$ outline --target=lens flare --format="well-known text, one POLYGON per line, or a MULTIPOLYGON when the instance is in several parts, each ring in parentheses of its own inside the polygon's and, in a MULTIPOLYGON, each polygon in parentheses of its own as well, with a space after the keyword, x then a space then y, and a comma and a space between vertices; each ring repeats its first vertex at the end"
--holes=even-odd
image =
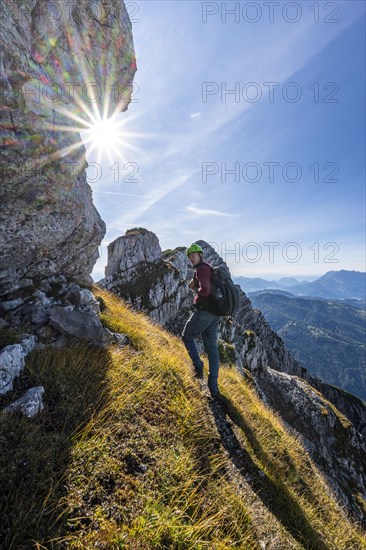
POLYGON ((98 121, 93 125, 86 132, 86 138, 88 142, 94 148, 98 149, 103 152, 107 152, 116 147, 121 140, 122 134, 119 129, 119 126, 113 118, 103 119, 98 121))

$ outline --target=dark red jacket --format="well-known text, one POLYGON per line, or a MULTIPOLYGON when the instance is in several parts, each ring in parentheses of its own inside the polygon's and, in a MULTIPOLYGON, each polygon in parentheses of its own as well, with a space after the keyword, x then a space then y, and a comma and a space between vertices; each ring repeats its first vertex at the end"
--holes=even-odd
POLYGON ((210 294, 211 289, 212 271, 212 265, 206 262, 202 261, 195 267, 195 273, 193 278, 197 283, 198 287, 196 290, 197 294, 195 294, 194 298, 193 303, 198 305, 208 302, 208 298, 210 294))

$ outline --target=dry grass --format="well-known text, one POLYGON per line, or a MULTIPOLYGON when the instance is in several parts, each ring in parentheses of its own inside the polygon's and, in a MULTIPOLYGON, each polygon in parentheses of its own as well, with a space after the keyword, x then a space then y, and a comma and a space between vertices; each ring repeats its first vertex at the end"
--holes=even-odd
MULTIPOLYGON (((257 549, 265 537, 270 544, 277 534, 287 548, 340 549, 348 550, 366 547, 356 526, 349 521, 332 496, 330 490, 298 441, 285 430, 279 418, 265 407, 249 384, 234 369, 223 366, 220 375, 221 389, 224 395, 222 405, 253 481, 246 494, 240 490, 232 475, 234 459, 227 450, 209 406, 192 374, 189 359, 180 339, 171 335, 112 295, 95 287, 94 292, 103 299, 107 307, 101 315, 103 323, 113 331, 127 333, 133 344, 124 348, 110 347, 107 351, 82 345, 62 350, 33 351, 28 357, 25 375, 29 382, 45 385, 45 411, 35 419, 2 418, 0 471, 2 492, 1 509, 1 535, 8 548, 133 549, 208 549, 223 550, 227 548, 257 549), (258 527, 257 516, 261 507, 266 513, 268 524, 258 527), (252 500, 244 498, 250 489, 255 496, 252 500)), ((246 473, 237 469, 238 477, 246 473)))

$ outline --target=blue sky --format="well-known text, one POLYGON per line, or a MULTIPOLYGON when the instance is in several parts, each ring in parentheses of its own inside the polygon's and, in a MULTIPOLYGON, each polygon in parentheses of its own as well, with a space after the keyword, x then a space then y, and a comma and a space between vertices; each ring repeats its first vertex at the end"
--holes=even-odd
POLYGON ((365 270, 365 122, 364 96, 365 92, 365 3, 360 1, 332 2, 280 2, 271 21, 265 2, 254 2, 244 11, 246 2, 240 2, 237 20, 223 11, 235 7, 235 2, 163 1, 129 2, 137 64, 133 102, 118 117, 124 142, 117 152, 104 153, 102 161, 95 151, 86 153, 88 161, 101 163, 101 177, 94 183, 95 167, 88 170, 94 202, 107 226, 107 232, 100 248, 100 256, 92 274, 95 281, 103 277, 107 258, 107 245, 130 228, 141 225, 157 234, 162 249, 186 246, 199 239, 209 242, 226 261, 234 275, 270 277, 320 275, 330 270, 346 269, 365 270), (128 182, 130 170, 125 163, 134 163, 138 168, 134 183, 128 182), (120 165, 119 181, 115 181, 110 165, 120 165), (225 89, 238 92, 225 96, 225 89), (224 172, 237 168, 237 175, 224 172), (319 8, 318 23, 314 9, 319 8))

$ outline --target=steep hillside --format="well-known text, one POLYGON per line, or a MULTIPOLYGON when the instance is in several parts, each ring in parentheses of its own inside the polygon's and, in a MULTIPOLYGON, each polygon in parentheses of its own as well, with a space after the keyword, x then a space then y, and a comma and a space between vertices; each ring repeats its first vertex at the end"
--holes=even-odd
POLYGON ((366 310, 338 301, 305 298, 265 292, 248 295, 254 307, 260 309, 273 330, 284 340, 286 346, 296 359, 304 365, 312 375, 320 377, 324 381, 338 386, 366 401, 365 359, 366 351, 365 331, 366 325, 366 310))
MULTIPOLYGON (((365 453, 366 423, 366 408, 362 401, 346 392, 312 377, 307 371, 286 349, 283 341, 272 329, 261 312, 253 307, 245 293, 239 288, 240 301, 238 309, 232 317, 220 319, 218 331, 220 344, 226 359, 241 372, 245 369, 249 370, 258 386, 263 392, 263 399, 282 414, 282 418, 293 428, 303 434, 303 416, 297 413, 302 406, 313 410, 313 402, 308 402, 307 394, 298 377, 317 390, 350 420, 363 439, 359 440, 357 434, 345 433, 346 447, 352 452, 362 448, 365 453), (289 374, 292 381, 292 391, 289 391, 286 379, 277 372, 289 374), (289 400, 287 407, 283 410, 282 403, 289 400)), ((192 297, 187 284, 193 273, 186 256, 186 248, 181 246, 171 250, 161 251, 158 237, 152 232, 140 226, 127 231, 124 235, 109 244, 106 277, 97 283, 103 288, 110 291, 127 301, 136 309, 144 312, 166 329, 179 336, 190 313, 192 297)), ((307 417, 312 429, 306 431, 313 458, 322 466, 336 488, 354 511, 359 507, 350 493, 346 497, 341 481, 345 477, 352 479, 346 486, 358 486, 366 496, 366 478, 356 473, 347 453, 340 459, 338 447, 333 440, 334 425, 330 422, 323 426, 325 420, 316 413, 307 417), (331 454, 324 453, 324 426, 327 439, 332 449, 331 454)), ((212 266, 227 265, 210 245, 200 239, 197 243, 204 249, 204 257, 212 266)), ((198 345, 203 352, 202 342, 198 341, 198 345)), ((313 401, 318 398, 312 393, 313 401)))
MULTIPOLYGON (((224 364, 220 374, 222 399, 216 402, 209 398, 205 383, 195 380, 182 341, 108 292, 94 286, 93 290, 101 305, 101 320, 110 330, 127 335, 124 342, 100 349, 87 344, 33 350, 26 358, 26 369, 15 385, 14 391, 1 398, 3 406, 31 383, 45 386, 45 410, 33 419, 1 416, 0 473, 1 477, 0 536, 7 549, 56 548, 85 549, 164 549, 224 549, 228 548, 285 550, 306 548, 345 550, 366 548, 361 532, 337 502, 330 487, 312 461, 300 441, 258 397, 249 373, 244 377, 233 367, 224 364)), ((323 414, 331 414, 331 404, 322 401, 329 410, 323 414)))

